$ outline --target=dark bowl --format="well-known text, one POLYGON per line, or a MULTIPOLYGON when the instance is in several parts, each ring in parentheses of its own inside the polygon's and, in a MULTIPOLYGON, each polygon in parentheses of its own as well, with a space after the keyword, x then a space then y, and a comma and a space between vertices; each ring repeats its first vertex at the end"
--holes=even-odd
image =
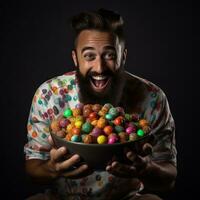
POLYGON ((127 148, 132 149, 138 153, 140 153, 142 145, 143 144, 147 142, 151 143, 153 135, 151 131, 149 134, 134 141, 129 141, 125 143, 105 144, 87 144, 79 142, 70 142, 60 137, 53 133, 51 133, 52 138, 56 147, 58 148, 63 146, 67 148, 68 152, 72 155, 74 154, 78 154, 81 158, 81 163, 83 162, 87 163, 90 168, 102 170, 106 167, 108 163, 114 159, 119 161, 120 162, 128 162, 128 160, 125 156, 124 149, 127 148))

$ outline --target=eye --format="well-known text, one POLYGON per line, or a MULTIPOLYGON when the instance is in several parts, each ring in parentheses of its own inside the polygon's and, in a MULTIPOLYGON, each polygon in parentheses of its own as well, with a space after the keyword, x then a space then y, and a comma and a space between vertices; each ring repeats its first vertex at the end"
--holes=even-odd
POLYGON ((96 55, 93 53, 85 53, 83 56, 86 61, 91 61, 95 59, 96 55))
POLYGON ((107 52, 104 54, 104 58, 107 60, 115 60, 116 58, 116 53, 114 52, 107 52))

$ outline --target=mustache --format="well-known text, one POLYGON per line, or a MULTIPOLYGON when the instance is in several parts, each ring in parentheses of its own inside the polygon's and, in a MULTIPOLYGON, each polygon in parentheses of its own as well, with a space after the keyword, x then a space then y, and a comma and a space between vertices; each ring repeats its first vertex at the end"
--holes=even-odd
POLYGON ((100 73, 96 72, 97 71, 92 71, 92 69, 90 69, 86 74, 86 76, 84 77, 90 78, 88 77, 101 75, 106 76, 114 76, 115 74, 115 73, 108 69, 100 73))

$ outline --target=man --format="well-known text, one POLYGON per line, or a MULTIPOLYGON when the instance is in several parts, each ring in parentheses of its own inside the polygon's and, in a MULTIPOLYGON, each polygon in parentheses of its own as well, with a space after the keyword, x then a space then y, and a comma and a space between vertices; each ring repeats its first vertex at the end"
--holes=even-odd
POLYGON ((42 182, 54 182, 58 185, 55 189, 55 195, 48 193, 35 196, 29 199, 102 199, 110 200, 108 199, 156 200, 161 199, 157 196, 152 194, 145 194, 144 190, 157 193, 170 190, 174 185, 177 172, 176 167, 175 128, 174 123, 165 94, 159 87, 148 81, 129 73, 124 69, 127 53, 123 31, 123 22, 122 17, 118 14, 108 10, 101 9, 97 11, 80 13, 72 19, 72 26, 75 31, 75 47, 71 54, 77 71, 67 73, 47 81, 40 86, 36 92, 33 101, 28 122, 28 142, 25 146, 27 172, 35 179, 42 182), (143 152, 139 155, 130 150, 125 154, 130 161, 130 165, 114 161, 106 167, 104 171, 90 171, 86 163, 76 168, 72 168, 80 159, 79 155, 74 155, 68 159, 63 159, 68 150, 63 147, 57 149, 52 146, 52 141, 49 135, 49 126, 54 118, 55 119, 68 107, 73 108, 80 102, 85 104, 101 103, 99 104, 110 103, 115 106, 121 106, 129 113, 138 113, 149 121, 153 130, 156 131, 155 135, 155 140, 152 144, 146 143, 141 147, 143 152))

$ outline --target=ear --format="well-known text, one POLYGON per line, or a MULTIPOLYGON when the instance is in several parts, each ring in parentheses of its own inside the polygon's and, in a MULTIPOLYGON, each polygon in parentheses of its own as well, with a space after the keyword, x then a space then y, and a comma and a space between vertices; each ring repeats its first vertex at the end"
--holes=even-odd
POLYGON ((123 54, 122 60, 123 62, 123 66, 125 64, 127 55, 127 49, 125 48, 123 54))
POLYGON ((72 58, 75 66, 77 67, 78 65, 77 55, 75 50, 72 50, 72 58))

